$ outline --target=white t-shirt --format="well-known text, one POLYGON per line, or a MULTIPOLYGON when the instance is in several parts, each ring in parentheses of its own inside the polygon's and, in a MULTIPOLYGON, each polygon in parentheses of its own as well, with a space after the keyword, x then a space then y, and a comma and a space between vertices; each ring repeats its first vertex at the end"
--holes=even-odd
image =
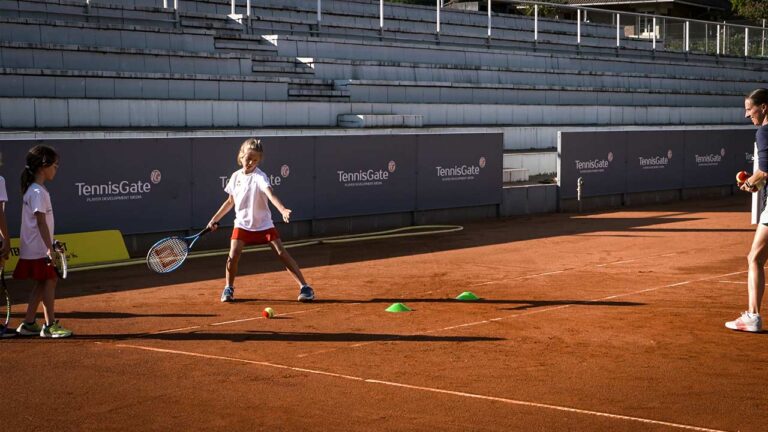
POLYGON ((8 200, 6 185, 4 178, 4 177, 0 176, 0 202, 7 202, 8 200))
POLYGON ((20 259, 38 259, 46 257, 47 252, 47 248, 41 237, 36 218, 35 213, 39 212, 45 214, 45 218, 50 232, 50 239, 53 240, 54 226, 54 219, 50 196, 45 187, 36 183, 32 183, 27 190, 23 197, 22 214, 20 232, 20 259))
POLYGON ((233 173, 224 190, 233 197, 236 216, 235 221, 235 227, 251 231, 261 231, 274 227, 266 193, 270 185, 269 179, 266 174, 256 167, 249 175, 241 169, 233 173))

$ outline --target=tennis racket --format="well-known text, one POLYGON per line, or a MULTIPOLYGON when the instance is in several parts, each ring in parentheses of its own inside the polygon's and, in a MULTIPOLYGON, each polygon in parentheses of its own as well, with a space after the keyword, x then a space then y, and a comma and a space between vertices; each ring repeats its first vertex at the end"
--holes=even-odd
POLYGON ((199 238, 211 231, 211 228, 206 228, 196 234, 188 237, 173 236, 162 239, 153 245, 149 250, 146 259, 147 264, 150 269, 158 273, 169 273, 179 268, 183 263, 187 257, 192 247, 199 238))
POLYGON ((0 328, 0 338, 14 336, 15 332, 11 329, 8 328, 11 315, 11 301, 9 292, 5 280, 5 274, 4 267, 0 267, 0 302, 2 302, 1 308, 2 312, 1 320, 2 318, 2 328, 0 328))
POLYGON ((68 267, 66 255, 65 251, 66 247, 65 243, 54 241, 52 256, 46 259, 49 265, 53 266, 54 269, 57 275, 60 279, 66 279, 68 267))

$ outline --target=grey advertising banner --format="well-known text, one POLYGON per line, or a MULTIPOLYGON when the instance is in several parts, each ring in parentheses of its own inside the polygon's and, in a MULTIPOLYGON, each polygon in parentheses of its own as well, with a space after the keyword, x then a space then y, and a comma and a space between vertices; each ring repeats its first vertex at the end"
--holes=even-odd
POLYGON ((620 132, 609 131, 605 132, 559 132, 558 147, 558 183, 560 187, 561 198, 577 198, 577 182, 580 177, 583 181, 582 192, 583 197, 615 194, 624 192, 626 187, 625 182, 626 146, 627 132, 620 132))
POLYGON ((735 180, 736 166, 736 159, 741 153, 727 135, 721 131, 703 131, 686 131, 682 133, 685 144, 685 160, 684 187, 688 188, 695 187, 706 187, 733 184, 735 180))
POLYGON ((616 132, 612 131, 572 132, 560 132, 558 145, 559 157, 558 177, 562 198, 576 198, 576 182, 580 176, 584 179, 582 197, 697 187, 725 186, 734 183, 736 172, 743 170, 752 171, 752 155, 755 131, 751 129, 709 130, 636 131, 616 132), (611 150, 613 163, 609 162, 610 157, 598 158, 610 148, 605 148, 606 142, 623 143, 623 153, 620 146, 611 150), (613 168, 620 168, 617 173, 613 168))
MULTIPOLYGON (((501 194, 501 134, 461 134, 457 135, 397 135, 283 136, 262 138, 265 152, 260 168, 269 177, 274 191, 285 205, 293 211, 292 221, 410 211, 417 209, 444 208, 499 203, 501 194), (417 156, 424 167, 422 177, 417 176, 417 156), (417 204, 417 189, 421 200, 417 204)), ((54 146, 62 157, 57 178, 45 185, 51 192, 56 219, 56 232, 62 233, 114 229, 130 234, 198 229, 204 226, 227 197, 223 189, 232 173, 238 169, 237 158, 239 147, 247 137, 195 137, 191 138, 161 138, 19 141, 0 140, 1 174, 5 177, 9 194, 7 212, 12 235, 17 236, 21 210, 20 175, 26 153, 35 144, 42 143, 54 146)), ((234 216, 232 211, 223 223, 231 225, 234 216)), ((278 221, 281 217, 273 208, 273 218, 278 221)))
POLYGON ((58 225, 70 232, 87 231, 119 228, 124 233, 138 233, 170 230, 191 226, 191 186, 190 182, 191 154, 189 142, 183 139, 127 139, 123 140, 82 140, 78 142, 66 141, 56 145, 62 154, 61 171, 52 184, 65 186, 62 190, 56 190, 57 196, 65 205, 60 205, 56 211, 57 221, 61 220, 66 225, 58 225))
POLYGON ((455 134, 453 135, 422 135, 418 137, 417 173, 417 209, 421 210, 501 203, 502 182, 503 134, 455 134))
POLYGON ((9 196, 7 211, 11 234, 17 237, 21 207, 20 176, 28 149, 40 143, 54 147, 60 157, 59 170, 54 180, 45 184, 51 194, 55 220, 55 233, 66 233, 118 228, 124 233, 135 233, 165 231, 190 226, 191 222, 190 146, 187 140, 163 139, 113 139, 99 140, 0 141, 0 149, 5 164, 1 172, 6 177, 9 196))
POLYGON ((650 131, 638 133, 627 133, 626 138, 626 191, 631 193, 675 189, 683 188, 684 162, 684 143, 673 135, 662 131, 650 131))
MULTIPOLYGON (((284 205, 292 211, 291 220, 311 220, 314 216, 314 137, 267 137, 260 139, 264 148, 263 158, 258 167, 269 177, 274 192, 284 205)), ((241 167, 236 163, 240 147, 247 137, 228 137, 224 138, 191 138, 193 155, 192 160, 193 167, 192 210, 194 227, 204 227, 227 198, 224 188, 232 174, 241 167)), ((234 210, 221 221, 223 226, 232 226, 234 219, 234 210)), ((272 205, 273 220, 280 221, 282 217, 272 205)))
POLYGON ((316 181, 315 188, 315 218, 325 218, 410 211, 416 209, 416 166, 417 136, 413 135, 367 136, 326 136, 316 137, 315 156, 316 181))

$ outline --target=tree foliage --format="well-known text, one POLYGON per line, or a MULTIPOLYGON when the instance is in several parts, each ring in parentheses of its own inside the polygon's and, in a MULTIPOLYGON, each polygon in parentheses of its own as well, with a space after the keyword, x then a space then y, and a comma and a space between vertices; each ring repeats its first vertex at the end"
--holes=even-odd
POLYGON ((768 0, 731 0, 732 9, 734 13, 749 20, 757 23, 761 23, 763 19, 768 19, 768 0))

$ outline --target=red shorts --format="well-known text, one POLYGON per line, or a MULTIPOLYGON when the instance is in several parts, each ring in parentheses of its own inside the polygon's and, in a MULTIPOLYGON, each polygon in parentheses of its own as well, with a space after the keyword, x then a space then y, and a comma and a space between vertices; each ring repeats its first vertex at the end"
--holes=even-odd
POLYGON ((269 243, 280 238, 278 231, 273 227, 266 230, 258 231, 251 231, 235 227, 232 234, 231 239, 243 241, 247 247, 247 245, 263 244, 269 243))
POLYGON ((54 267, 47 262, 46 258, 41 258, 39 259, 19 259, 14 271, 13 274, 13 279, 32 279, 38 281, 44 281, 58 278, 56 273, 54 267))

